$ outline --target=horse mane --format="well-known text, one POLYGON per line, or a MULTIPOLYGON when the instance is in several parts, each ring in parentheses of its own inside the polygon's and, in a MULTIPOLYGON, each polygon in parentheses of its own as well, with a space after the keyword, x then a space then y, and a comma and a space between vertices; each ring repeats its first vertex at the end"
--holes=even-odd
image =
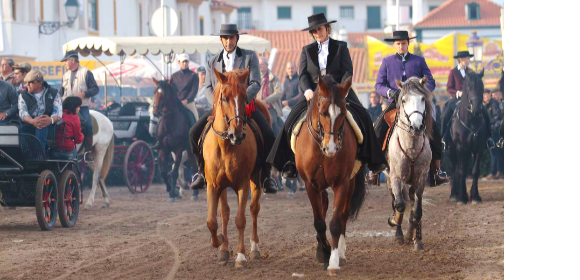
MULTIPOLYGON (((169 101, 174 101, 171 103, 179 102, 177 95, 177 90, 178 92, 177 86, 175 83, 171 83, 166 80, 161 80, 159 81, 158 82, 158 88, 161 88, 165 99, 169 99, 169 101)), ((157 91, 155 91, 155 94, 157 94, 157 91)))
MULTIPOLYGON (((231 71, 222 73, 227 77, 227 82, 228 86, 231 86, 235 88, 244 87, 237 77, 245 71, 240 69, 234 69, 231 71)), ((219 95, 221 90, 222 84, 218 82, 218 86, 214 90, 213 94, 214 94, 213 106, 211 115, 215 117, 215 110, 220 100, 219 95)), ((232 97, 234 91, 227 92, 223 92, 224 97, 229 98, 227 97, 232 97)), ((238 94, 242 96, 245 101, 247 94, 244 90, 243 92, 238 92, 238 94)))
POLYGON ((468 106, 470 97, 473 93, 478 95, 476 97, 481 99, 483 98, 484 86, 482 79, 480 75, 474 72, 467 72, 465 79, 463 83, 463 93, 461 99, 462 106, 468 106))
POLYGON ((426 115, 425 124, 425 134, 431 139, 432 135, 433 123, 433 112, 434 104, 432 100, 432 95, 430 91, 426 87, 421 84, 421 79, 416 77, 412 77, 403 83, 403 87, 397 101, 397 108, 401 108, 402 103, 402 99, 404 95, 411 91, 420 94, 424 95, 425 99, 425 117, 426 115))
MULTIPOLYGON (((320 77, 326 85, 327 87, 331 88, 331 104, 336 104, 336 101, 340 99, 339 94, 337 87, 336 87, 338 84, 331 75, 325 75, 321 77, 320 77)), ((311 114, 315 107, 318 107, 318 102, 310 102, 310 104, 308 108, 307 114, 311 114)), ((318 100, 320 95, 321 95, 320 90, 320 86, 317 86, 317 88, 315 92, 312 100, 318 100)))

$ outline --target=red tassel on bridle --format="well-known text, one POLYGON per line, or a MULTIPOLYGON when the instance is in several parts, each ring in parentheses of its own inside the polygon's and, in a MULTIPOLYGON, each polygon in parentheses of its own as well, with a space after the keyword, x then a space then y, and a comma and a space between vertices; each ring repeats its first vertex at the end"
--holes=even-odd
POLYGON ((246 114, 248 118, 250 118, 252 117, 252 113, 256 111, 255 104, 254 105, 254 100, 253 100, 248 104, 246 106, 246 114))

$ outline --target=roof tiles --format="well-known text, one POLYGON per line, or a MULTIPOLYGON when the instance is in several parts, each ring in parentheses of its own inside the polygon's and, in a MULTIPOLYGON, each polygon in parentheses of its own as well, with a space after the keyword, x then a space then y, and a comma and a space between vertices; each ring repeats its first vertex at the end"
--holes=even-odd
POLYGON ((493 26, 500 26, 501 7, 498 5, 488 0, 448 0, 425 16, 425 18, 414 26, 415 29, 451 27, 470 27, 493 26), (480 19, 468 21, 466 15, 466 5, 470 3, 477 3, 480 7, 480 19))

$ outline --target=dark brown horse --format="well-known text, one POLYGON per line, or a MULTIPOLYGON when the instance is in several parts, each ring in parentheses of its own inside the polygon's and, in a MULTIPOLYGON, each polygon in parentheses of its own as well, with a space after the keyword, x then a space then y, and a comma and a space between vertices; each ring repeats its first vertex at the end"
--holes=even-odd
MULTIPOLYGON (((256 167, 258 147, 255 135, 249 125, 254 122, 247 116, 246 109, 247 96, 246 91, 246 82, 250 70, 236 70, 222 74, 214 69, 218 82, 214 92, 214 100, 212 116, 208 123, 211 127, 203 143, 203 156, 205 160, 205 170, 207 186, 207 200, 208 206, 207 225, 211 235, 211 245, 215 248, 219 248, 218 261, 229 261, 229 243, 227 232, 230 210, 227 201, 227 188, 231 187, 237 194, 238 200, 238 211, 235 221, 238 232, 238 238, 237 255, 235 263, 235 267, 245 267, 247 262, 245 254, 244 233, 246 222, 245 214, 247 201, 251 190, 251 197, 250 208, 252 219, 251 250, 249 258, 259 260, 260 256, 258 245, 259 241, 257 225, 260 206, 259 202, 261 194, 260 169, 256 167), (218 228, 217 214, 218 200, 220 205, 220 214, 222 222, 222 234, 218 236, 217 232, 218 228)), ((255 101, 256 106, 269 121, 269 115, 265 107, 257 101, 255 101)))
POLYGON ((170 196, 169 201, 174 202, 176 198, 180 198, 177 188, 177 179, 184 150, 188 152, 188 159, 190 166, 194 166, 192 153, 189 147, 188 137, 189 125, 187 121, 187 117, 182 111, 178 109, 180 102, 177 97, 177 89, 175 85, 165 81, 158 81, 153 79, 157 87, 154 94, 153 115, 158 116, 161 112, 163 116, 159 121, 157 129, 157 138, 159 142, 159 152, 158 156, 161 169, 161 175, 165 183, 170 196), (175 155, 175 163, 171 170, 171 152, 175 155))
POLYGON ((356 159, 357 151, 357 140, 355 132, 347 119, 346 97, 353 81, 349 78, 342 84, 338 84, 330 75, 322 77, 319 81, 318 88, 310 102, 305 122, 302 126, 296 141, 296 164, 300 177, 304 179, 308 195, 313 211, 318 244, 317 253, 317 260, 324 263, 329 275, 334 276, 339 272, 339 264, 346 261, 345 254, 346 247, 345 238, 346 225, 349 218, 355 218, 363 203, 366 191, 364 181, 364 170, 356 159), (327 190, 329 186, 334 193, 334 211, 329 225, 332 241, 329 245, 326 235, 326 223, 325 219, 329 204, 327 190))

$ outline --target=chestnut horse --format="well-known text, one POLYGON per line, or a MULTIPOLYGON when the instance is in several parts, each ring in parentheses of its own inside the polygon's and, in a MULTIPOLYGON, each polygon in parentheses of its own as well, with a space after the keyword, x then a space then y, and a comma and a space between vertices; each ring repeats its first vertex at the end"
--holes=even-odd
POLYGON ((346 97, 351 87, 352 79, 348 78, 343 84, 339 84, 328 74, 319 79, 318 88, 310 102, 305 123, 300 129, 296 142, 296 164, 300 177, 304 179, 306 189, 313 211, 318 244, 317 251, 317 260, 324 263, 329 275, 334 276, 339 272, 339 264, 346 261, 345 254, 346 247, 345 238, 346 225, 349 218, 355 219, 363 203, 366 192, 366 187, 364 181, 364 170, 356 160, 358 146, 356 135, 347 118, 346 97), (326 223, 325 219, 329 204, 327 190, 329 186, 334 193, 334 211, 329 225, 332 239, 329 245, 326 235, 326 223))
MULTIPOLYGON (((260 260, 260 254, 258 246, 259 240, 257 226, 260 207, 259 201, 261 194, 260 169, 256 167, 258 148, 256 136, 248 126, 253 122, 247 115, 246 110, 246 83, 249 73, 249 69, 244 71, 237 69, 223 74, 214 69, 218 82, 214 92, 214 101, 212 115, 208 121, 210 129, 203 144, 203 156, 205 160, 205 172, 207 187, 207 200, 208 206, 207 225, 211 235, 211 245, 215 248, 219 248, 218 261, 223 262, 229 260, 229 243, 227 232, 230 210, 227 201, 227 188, 231 187, 237 194, 238 200, 238 211, 235 221, 238 232, 237 258, 234 265, 238 268, 245 267, 247 262, 245 254, 244 233, 246 222, 245 211, 251 187, 251 195, 250 210, 252 218, 251 250, 249 258, 260 260), (222 224, 222 234, 217 236, 218 227, 217 216, 218 199, 220 204, 220 213, 222 224)), ((269 114, 265 107, 257 101, 255 101, 256 106, 269 122, 269 114)))

